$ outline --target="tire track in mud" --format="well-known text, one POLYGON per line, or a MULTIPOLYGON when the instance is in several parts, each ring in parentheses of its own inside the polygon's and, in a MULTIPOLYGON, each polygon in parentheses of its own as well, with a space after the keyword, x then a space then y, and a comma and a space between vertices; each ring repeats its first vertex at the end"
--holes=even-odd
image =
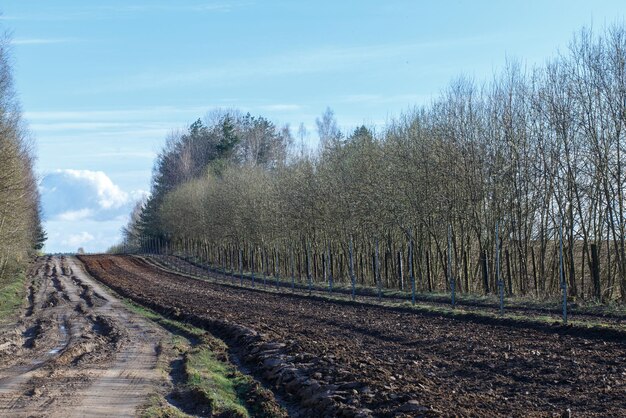
POLYGON ((48 257, 39 261, 32 274, 33 278, 28 290, 24 315, 18 321, 15 327, 0 334, 0 416, 21 417, 135 416, 138 408, 149 394, 164 386, 164 376, 157 370, 158 348, 165 333, 150 322, 130 312, 115 298, 109 295, 87 275, 75 258, 48 257))

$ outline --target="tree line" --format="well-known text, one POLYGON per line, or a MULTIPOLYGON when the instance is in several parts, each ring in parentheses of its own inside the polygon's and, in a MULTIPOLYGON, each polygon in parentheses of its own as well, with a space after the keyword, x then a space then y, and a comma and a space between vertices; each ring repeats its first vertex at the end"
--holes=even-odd
POLYGON ((155 163, 151 197, 137 206, 125 231, 125 246, 137 249, 150 243, 161 250, 190 252, 216 263, 277 275, 340 283, 356 280, 358 284, 407 289, 413 285, 420 291, 450 291, 452 277, 457 293, 497 293, 499 275, 507 295, 550 297, 558 293, 562 282, 566 282, 569 296, 600 301, 626 300, 626 29, 616 24, 597 34, 586 28, 576 33, 567 51, 532 69, 511 61, 490 81, 480 82, 459 76, 432 103, 414 108, 381 128, 362 126, 348 133, 341 132, 330 108, 317 121, 319 148, 312 153, 298 147, 288 127, 280 129, 264 118, 224 110, 191 125, 187 132, 173 134, 155 163), (560 230, 563 236, 562 269, 560 265, 560 230))
POLYGON ((23 120, 20 106, 14 87, 11 63, 10 38, 4 35, 0 40, 0 285, 11 282, 24 267, 31 257, 41 250, 46 237, 41 224, 40 199, 33 167, 35 159, 31 141, 23 120))

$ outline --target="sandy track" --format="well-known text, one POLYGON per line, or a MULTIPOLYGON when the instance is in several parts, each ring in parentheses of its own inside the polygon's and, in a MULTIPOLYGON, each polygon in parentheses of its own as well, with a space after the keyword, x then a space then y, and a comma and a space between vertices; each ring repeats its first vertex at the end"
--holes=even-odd
POLYGON ((146 399, 147 395, 163 385, 163 375, 157 371, 158 349, 164 331, 142 318, 130 312, 114 297, 109 294, 86 274, 81 263, 72 258, 50 257, 37 264, 29 291, 29 304, 24 315, 12 329, 4 329, 0 337, 0 416, 21 417, 33 416, 44 417, 135 416, 137 409, 146 399))
POLYGON ((624 393, 626 389, 626 346, 620 341, 595 339, 544 331, 453 319, 380 307, 324 302, 295 295, 281 295, 220 285, 169 274, 132 257, 94 256, 81 258, 95 277, 134 299, 187 318, 197 318, 210 326, 228 328, 228 324, 246 327, 259 333, 281 355, 258 360, 257 364, 283 393, 299 393, 293 402, 328 401, 336 410, 350 412, 349 407, 355 407, 361 416, 514 416, 558 416, 571 414, 575 416, 626 416, 624 393), (303 379, 286 380, 285 366, 296 371, 303 379))

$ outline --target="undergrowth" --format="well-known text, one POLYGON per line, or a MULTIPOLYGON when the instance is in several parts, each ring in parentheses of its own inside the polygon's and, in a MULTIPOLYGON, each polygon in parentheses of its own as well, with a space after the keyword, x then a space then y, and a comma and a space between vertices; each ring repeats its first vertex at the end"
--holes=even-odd
POLYGON ((9 318, 21 307, 25 297, 26 289, 25 285, 26 279, 24 272, 18 272, 11 275, 6 275, 11 279, 5 278, 0 278, 0 323, 4 322, 9 318))

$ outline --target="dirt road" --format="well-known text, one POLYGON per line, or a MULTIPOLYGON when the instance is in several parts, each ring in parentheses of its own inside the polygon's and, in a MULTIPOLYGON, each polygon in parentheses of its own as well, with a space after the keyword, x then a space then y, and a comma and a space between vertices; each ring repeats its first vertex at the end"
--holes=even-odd
POLYGON ((157 348, 165 332, 148 321, 132 313, 84 272, 82 264, 73 258, 49 257, 36 265, 28 298, 29 305, 23 317, 9 327, 5 327, 0 335, 0 416, 15 417, 32 417, 135 416, 137 408, 146 401, 147 395, 164 384, 164 376, 156 368, 158 355, 157 348))
POLYGON ((164 272, 136 258, 119 256, 87 256, 81 258, 92 275, 127 296, 165 312, 201 323, 214 333, 220 335, 280 392, 302 406, 311 408, 310 416, 566 416, 626 416, 626 345, 624 341, 593 339, 543 330, 497 325, 379 307, 320 301, 296 295, 277 294, 216 284, 164 272))

